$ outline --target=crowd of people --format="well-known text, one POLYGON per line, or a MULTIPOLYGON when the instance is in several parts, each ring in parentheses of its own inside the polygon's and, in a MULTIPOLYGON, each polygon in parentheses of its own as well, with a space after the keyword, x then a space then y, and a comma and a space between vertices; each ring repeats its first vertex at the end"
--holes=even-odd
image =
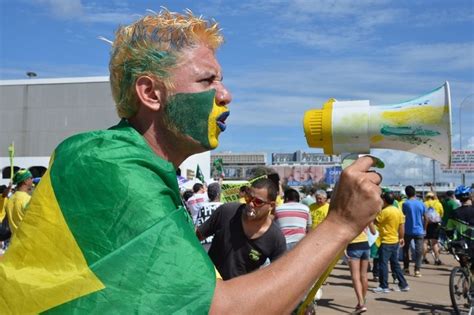
MULTIPOLYGON (((265 266, 296 246, 310 230, 323 221, 328 214, 329 202, 328 193, 322 189, 313 190, 306 196, 290 186, 282 192, 283 196, 281 203, 277 201, 277 185, 270 180, 260 180, 251 185, 240 186, 241 198, 238 203, 227 204, 215 203, 216 190, 220 192, 219 183, 215 182, 209 185, 208 193, 209 197, 200 205, 199 219, 196 223, 196 232, 206 249, 211 246, 209 254, 217 269, 224 279, 230 279, 265 266), (265 188, 261 193, 258 187, 265 188)), ((383 190, 382 198, 384 203, 382 210, 376 217, 346 248, 344 260, 348 263, 357 302, 354 312, 359 313, 367 311, 366 299, 368 288, 368 273, 372 269, 373 279, 380 284, 373 289, 374 293, 406 292, 410 290, 406 276, 421 277, 422 264, 442 265, 439 241, 445 241, 447 225, 450 218, 455 219, 458 207, 470 205, 464 196, 468 188, 461 186, 455 191, 447 191, 441 200, 434 191, 429 191, 423 196, 416 192, 414 186, 407 186, 403 192, 393 192, 387 189, 383 190), (389 269, 396 287, 390 288, 389 269), (414 262, 413 273, 409 268, 411 260, 414 262), (433 261, 429 261, 427 253, 432 253, 433 261), (403 260, 403 270, 399 264, 403 260)), ((201 183, 193 187, 194 195, 202 198, 206 188, 201 183)), ((191 216, 196 212, 194 199, 190 198, 185 204, 191 216)), ((192 195, 193 191, 185 191, 183 195, 192 195)), ((474 220, 474 210, 468 220, 474 220)))

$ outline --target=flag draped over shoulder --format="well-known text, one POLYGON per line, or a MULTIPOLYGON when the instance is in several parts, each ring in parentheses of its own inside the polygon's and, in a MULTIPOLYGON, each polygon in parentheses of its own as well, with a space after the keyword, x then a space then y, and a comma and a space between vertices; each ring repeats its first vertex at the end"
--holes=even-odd
POLYGON ((215 287, 216 275, 212 263, 196 238, 190 217, 181 204, 174 167, 154 154, 142 138, 125 120, 109 130, 85 133, 67 139, 55 151, 48 170, 37 187, 21 224, 0 264, 0 314, 51 313, 64 313, 93 314, 108 313, 135 314, 208 313, 215 287))

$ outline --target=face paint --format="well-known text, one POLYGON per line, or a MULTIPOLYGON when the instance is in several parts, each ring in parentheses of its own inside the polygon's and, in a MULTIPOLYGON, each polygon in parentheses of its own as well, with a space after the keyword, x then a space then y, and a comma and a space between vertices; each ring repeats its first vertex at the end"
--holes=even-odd
POLYGON ((196 141, 208 150, 218 147, 218 137, 221 131, 226 129, 225 120, 228 116, 229 112, 225 106, 218 106, 215 102, 215 95, 216 91, 213 89, 208 91, 197 93, 181 93, 171 96, 166 105, 165 112, 167 123, 180 134, 188 136, 196 141))

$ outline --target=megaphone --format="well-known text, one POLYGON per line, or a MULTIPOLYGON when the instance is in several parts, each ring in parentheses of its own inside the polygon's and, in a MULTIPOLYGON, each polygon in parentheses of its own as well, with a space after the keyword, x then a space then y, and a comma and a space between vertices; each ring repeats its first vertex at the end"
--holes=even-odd
POLYGON ((322 148, 327 155, 347 153, 369 153, 371 148, 394 149, 419 154, 436 160, 449 166, 451 161, 451 104, 449 83, 445 82, 442 86, 420 97, 399 104, 371 106, 368 100, 352 101, 338 101, 332 98, 324 104, 322 109, 313 109, 306 112, 303 121, 304 132, 309 147, 322 148))

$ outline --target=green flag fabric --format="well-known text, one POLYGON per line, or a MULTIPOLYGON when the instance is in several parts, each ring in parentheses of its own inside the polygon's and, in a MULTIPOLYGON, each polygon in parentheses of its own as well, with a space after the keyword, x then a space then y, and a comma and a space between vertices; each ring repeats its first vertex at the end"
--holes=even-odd
POLYGON ((205 183, 205 179, 203 174, 199 166, 200 165, 197 165, 196 172, 196 177, 203 183, 205 183))
POLYGON ((216 277, 215 268, 195 235, 192 220, 182 205, 177 184, 174 166, 156 155, 137 131, 124 121, 108 130, 90 132, 74 136, 65 141, 56 149, 48 170, 35 191, 22 224, 0 264, 0 314, 42 313, 63 314, 204 314, 208 313, 215 287, 216 277))
POLYGON ((218 158, 213 161, 213 165, 214 173, 216 173, 217 176, 215 177, 219 177, 224 178, 224 173, 223 162, 222 158, 218 158))

